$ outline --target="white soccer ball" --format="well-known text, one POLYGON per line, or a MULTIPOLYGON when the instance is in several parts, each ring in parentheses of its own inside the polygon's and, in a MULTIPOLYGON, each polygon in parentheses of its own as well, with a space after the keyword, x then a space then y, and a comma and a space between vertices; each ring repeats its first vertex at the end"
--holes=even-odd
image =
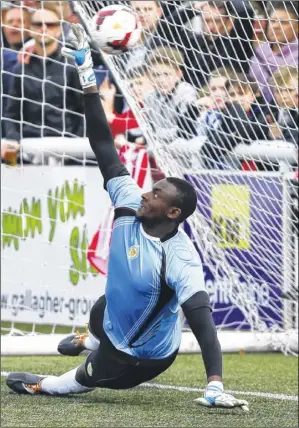
POLYGON ((98 47, 106 53, 117 55, 126 52, 134 47, 138 42, 140 40, 142 27, 138 17, 130 7, 122 5, 113 5, 104 8, 99 11, 92 21, 91 35, 93 40, 97 43, 98 47))

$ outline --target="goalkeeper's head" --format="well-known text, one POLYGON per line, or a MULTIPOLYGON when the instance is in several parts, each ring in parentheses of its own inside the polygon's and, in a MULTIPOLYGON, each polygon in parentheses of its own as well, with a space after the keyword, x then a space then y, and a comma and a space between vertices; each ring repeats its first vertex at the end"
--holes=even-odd
POLYGON ((179 178, 169 177, 156 183, 151 191, 143 194, 141 205, 137 213, 137 218, 143 223, 152 226, 160 224, 172 224, 176 227, 194 213, 197 203, 197 197, 194 187, 187 181, 179 178))

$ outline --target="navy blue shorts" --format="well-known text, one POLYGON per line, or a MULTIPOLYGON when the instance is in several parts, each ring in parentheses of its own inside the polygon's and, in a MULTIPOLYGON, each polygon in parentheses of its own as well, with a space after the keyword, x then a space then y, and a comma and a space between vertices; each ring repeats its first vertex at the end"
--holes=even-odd
POLYGON ((169 368, 176 358, 178 351, 177 351, 169 357, 159 360, 147 360, 134 357, 116 349, 110 341, 103 328, 103 322, 104 312, 106 305, 106 299, 103 295, 95 304, 92 309, 90 316, 89 329, 94 336, 100 340, 100 344, 98 349, 90 353, 86 361, 80 368, 77 373, 76 379, 82 386, 115 389, 127 389, 132 388, 155 378, 160 374, 169 368))

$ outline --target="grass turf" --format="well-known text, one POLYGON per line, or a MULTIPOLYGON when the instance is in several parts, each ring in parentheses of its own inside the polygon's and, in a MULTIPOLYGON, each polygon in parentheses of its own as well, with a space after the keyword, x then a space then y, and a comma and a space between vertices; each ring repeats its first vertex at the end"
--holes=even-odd
MULTIPOLYGON (((241 397, 248 400, 250 405, 250 413, 245 413, 238 409, 229 410, 215 409, 211 410, 199 407, 192 401, 201 394, 191 392, 184 392, 164 390, 148 389, 141 387, 128 391, 96 390, 87 394, 66 397, 30 396, 18 396, 9 392, 3 376, 1 382, 1 427, 144 427, 298 427, 298 402, 277 400, 255 397, 241 397)), ((235 355, 224 355, 225 387, 231 390, 254 391, 298 395, 298 358, 284 356, 279 354, 255 354, 235 355)), ((79 364, 84 358, 57 357, 3 357, 1 371, 26 371, 44 374, 61 374, 79 364)), ((169 385, 196 387, 205 385, 204 371, 198 355, 180 355, 169 370, 157 378, 154 382, 169 385)))

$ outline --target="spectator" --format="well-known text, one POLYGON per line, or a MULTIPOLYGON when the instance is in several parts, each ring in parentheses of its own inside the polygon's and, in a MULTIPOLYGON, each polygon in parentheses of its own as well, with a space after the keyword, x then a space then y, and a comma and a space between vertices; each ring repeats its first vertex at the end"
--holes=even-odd
POLYGON ((202 148, 201 153, 205 166, 209 169, 224 169, 239 168, 240 164, 238 160, 232 157, 232 151, 239 143, 248 144, 255 140, 267 139, 268 131, 268 126, 265 115, 257 101, 260 94, 257 84, 249 82, 244 74, 236 74, 234 78, 228 79, 226 83, 226 98, 224 103, 215 107, 207 111, 205 118, 206 133, 208 141, 202 148))
MULTIPOLYGON (((145 98, 154 90, 151 82, 147 75, 146 69, 143 66, 138 69, 134 69, 131 74, 128 75, 130 90, 131 88, 131 93, 139 107, 143 110, 144 108, 145 98)), ((145 145, 145 140, 141 130, 139 126, 135 127, 131 126, 128 130, 126 137, 128 141, 140 145, 145 145)), ((130 113, 134 118, 133 112, 130 113)))
MULTIPOLYGON (((114 109, 114 100, 116 93, 116 89, 107 76, 104 80, 100 88, 100 93, 102 98, 102 102, 113 136, 116 137, 121 134, 124 134, 124 141, 134 143, 140 145, 146 144, 145 143, 143 136, 132 110, 128 109, 122 114, 117 113, 114 109)), ((128 77, 129 84, 131 91, 131 93, 140 108, 143 108, 145 96, 153 90, 144 68, 140 68, 133 71, 128 77)))
MULTIPOLYGON (((11 83, 13 77, 11 73, 17 62, 17 52, 30 37, 29 31, 30 23, 30 14, 26 9, 14 6, 3 13, 3 22, 2 35, 3 39, 2 58, 2 71, 1 75, 2 83, 2 111, 6 110, 7 96, 11 83)), ((5 127, 1 123, 2 137, 5 137, 5 127)))
MULTIPOLYGON (((163 31, 160 31, 160 45, 164 40, 169 44, 180 50, 184 56, 184 80, 200 88, 207 84, 210 74, 215 70, 221 67, 230 67, 237 72, 243 72, 247 73, 249 68, 248 60, 253 54, 252 44, 253 36, 253 27, 252 23, 254 14, 253 10, 249 3, 238 0, 232 1, 222 1, 218 2, 212 1, 204 2, 200 1, 194 2, 193 8, 179 8, 176 13, 161 21, 161 26, 163 22, 163 31), (191 30, 186 28, 183 24, 189 22, 196 14, 200 14, 203 22, 202 34, 196 34, 191 30)), ((154 39, 151 45, 156 45, 154 39)))
POLYGON ((185 137, 186 121, 186 116, 188 105, 194 102, 198 96, 195 88, 182 80, 183 75, 181 68, 183 60, 182 56, 178 50, 171 49, 162 47, 155 50, 149 58, 147 66, 148 76, 155 90, 145 98, 145 110, 148 122, 153 128, 156 137, 168 143, 179 137, 185 137))
POLYGON ((3 18, 3 27, 2 29, 4 37, 4 47, 17 51, 21 49, 23 45, 30 37, 29 26, 30 28, 30 16, 29 12, 25 9, 21 7, 14 6, 6 11, 3 18))
POLYGON ((101 93, 103 107, 106 114, 107 119, 110 125, 111 131, 114 138, 121 134, 125 134, 131 129, 138 128, 138 124, 133 113, 130 109, 125 112, 121 114, 115 112, 114 107, 114 101, 116 93, 116 87, 110 82, 108 77, 106 77, 103 82, 100 88, 100 95, 101 93))
POLYGON ((59 21, 59 13, 55 7, 48 4, 47 8, 36 10, 31 17, 31 31, 36 44, 35 49, 36 55, 32 56, 29 64, 18 64, 13 71, 15 75, 13 78, 8 101, 4 114, 6 137, 17 142, 22 138, 52 136, 83 136, 83 99, 76 70, 66 62, 60 52, 58 40, 61 35, 61 29, 59 21))
MULTIPOLYGON (((136 68, 139 68, 145 66, 147 56, 148 56, 152 48, 152 40, 160 40, 160 33, 163 29, 160 27, 160 23, 163 12, 159 1, 151 0, 130 1, 131 7, 135 10, 141 21, 142 27, 141 39, 135 48, 129 52, 121 56, 119 62, 125 72, 129 74, 136 68)), ((117 91, 114 108, 116 112, 123 113, 127 108, 124 98, 120 89, 114 81, 117 91)), ((101 59, 94 53, 93 57, 95 65, 101 65, 101 59)), ((154 45, 158 44, 155 41, 154 45)))
MULTIPOLYGON (((40 8, 43 9, 48 9, 48 5, 51 10, 54 7, 59 15, 59 19, 62 30, 61 33, 60 40, 67 41, 72 37, 72 31, 71 33, 70 23, 80 23, 79 17, 75 13, 71 4, 67 1, 44 1, 42 2, 29 2, 28 9, 30 6, 30 10, 33 11, 40 8)), ((31 39, 24 47, 21 51, 18 57, 18 60, 27 64, 30 62, 31 53, 35 53, 35 40, 31 39)))
POLYGON ((230 68, 224 68, 224 67, 217 70, 217 74, 212 74, 209 79, 208 88, 208 92, 213 104, 213 108, 220 108, 218 109, 224 108, 227 100, 227 83, 230 78, 236 78, 236 72, 230 68))
POLYGON ((298 110, 298 69, 296 68, 284 66, 279 68, 272 76, 269 82, 274 88, 274 107, 272 107, 271 114, 267 116, 269 123, 270 121, 269 130, 269 138, 276 140, 284 140, 288 142, 291 142, 298 146, 298 121, 299 117, 298 110))
POLYGON ((150 43, 152 37, 157 37, 159 33, 159 23, 163 12, 161 7, 159 1, 146 0, 138 1, 132 1, 131 4, 132 7, 136 12, 140 19, 142 27, 142 36, 139 45, 131 52, 127 55, 126 62, 126 70, 130 70, 136 67, 144 66, 150 43))
POLYGON ((239 138, 241 143, 249 144, 253 141, 267 139, 268 131, 268 126, 265 111, 259 103, 258 101, 260 97, 260 91, 256 82, 250 82, 246 76, 239 73, 233 79, 229 79, 226 83, 227 97, 226 105, 230 108, 233 106, 236 113, 236 117, 241 121, 236 138, 239 138))
POLYGON ((256 48, 255 53, 251 61, 250 77, 258 81, 264 98, 269 101, 273 98, 273 93, 269 85, 269 80, 271 76, 279 67, 284 65, 298 67, 298 2, 278 1, 280 2, 269 2, 269 8, 271 8, 270 17, 267 32, 267 42, 261 44, 256 48))
POLYGON ((217 74, 212 74, 209 79, 208 84, 203 87, 198 93, 199 97, 197 100, 188 107, 188 112, 187 116, 190 120, 186 122, 190 131, 191 129, 190 138, 193 134, 197 136, 206 136, 207 132, 207 127, 206 123, 207 119, 207 112, 215 111, 223 109, 226 105, 227 95, 226 83, 228 79, 236 76, 236 73, 230 68, 221 68, 217 70, 217 74))
POLYGON ((268 25, 267 14, 266 8, 265 1, 252 1, 251 4, 253 8, 254 12, 254 20, 253 24, 254 28, 254 47, 258 46, 259 45, 261 41, 265 41, 266 30, 268 25))

